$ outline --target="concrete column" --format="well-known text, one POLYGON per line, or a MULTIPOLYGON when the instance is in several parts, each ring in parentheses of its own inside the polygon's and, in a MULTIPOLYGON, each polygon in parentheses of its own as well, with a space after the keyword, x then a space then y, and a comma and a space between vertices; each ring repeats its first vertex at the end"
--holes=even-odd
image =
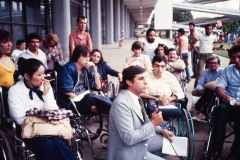
MULTIPOLYGON (((126 21, 127 17, 127 7, 128 6, 124 5, 124 20, 125 22, 124 27, 125 35, 126 35, 127 31, 127 25, 126 21)), ((126 37, 126 36, 125 36, 125 37, 126 37)))
POLYGON ((114 35, 113 37, 114 32, 113 21, 113 0, 106 0, 106 43, 109 44, 113 44, 114 40, 114 35))
POLYGON ((91 37, 93 45, 93 48, 97 49, 101 49, 102 40, 101 31, 101 1, 99 0, 91 0, 90 6, 90 10, 91 14, 90 15, 91 29, 92 27, 91 32, 91 37))
POLYGON ((167 38, 173 38, 172 30, 169 30, 169 37, 167 38))
POLYGON ((126 34, 127 36, 125 37, 129 38, 129 30, 130 32, 129 23, 129 12, 130 14, 129 10, 127 10, 126 19, 126 29, 127 27, 126 34))
POLYGON ((53 33, 57 34, 58 37, 62 48, 64 61, 66 62, 68 61, 69 53, 69 36, 71 31, 70 14, 70 1, 68 0, 52 0, 53 6, 52 4, 53 14, 53 33), (60 11, 62 12, 59 12, 60 11))
POLYGON ((120 18, 121 28, 119 29, 124 30, 125 33, 124 27, 125 29, 124 25, 125 27, 124 13, 124 5, 123 0, 120 0, 120 18))
POLYGON ((120 0, 115 0, 114 3, 114 30, 115 28, 114 33, 114 41, 117 42, 118 42, 118 41, 120 37, 120 30, 121 32, 120 27, 121 27, 120 24, 120 0))

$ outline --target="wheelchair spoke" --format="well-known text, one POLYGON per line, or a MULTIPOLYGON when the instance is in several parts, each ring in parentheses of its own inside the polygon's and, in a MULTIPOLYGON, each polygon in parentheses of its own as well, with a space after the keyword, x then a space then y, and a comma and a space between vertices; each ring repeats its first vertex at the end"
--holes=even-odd
POLYGON ((6 136, 4 132, 0 130, 0 153, 1 151, 0 156, 1 156, 0 158, 4 160, 14 160, 13 154, 11 148, 11 147, 6 136))

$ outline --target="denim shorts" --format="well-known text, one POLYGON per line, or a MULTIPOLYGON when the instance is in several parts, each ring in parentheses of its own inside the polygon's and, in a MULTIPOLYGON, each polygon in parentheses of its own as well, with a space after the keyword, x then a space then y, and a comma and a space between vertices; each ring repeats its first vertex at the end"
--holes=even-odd
POLYGON ((184 59, 188 59, 189 57, 188 53, 182 53, 182 58, 184 59))

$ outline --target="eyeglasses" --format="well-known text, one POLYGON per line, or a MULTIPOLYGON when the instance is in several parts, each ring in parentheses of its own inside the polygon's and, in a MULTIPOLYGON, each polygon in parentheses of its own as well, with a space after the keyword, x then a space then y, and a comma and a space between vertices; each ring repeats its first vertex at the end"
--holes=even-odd
POLYGON ((215 65, 219 63, 215 62, 210 62, 207 64, 212 64, 215 65))

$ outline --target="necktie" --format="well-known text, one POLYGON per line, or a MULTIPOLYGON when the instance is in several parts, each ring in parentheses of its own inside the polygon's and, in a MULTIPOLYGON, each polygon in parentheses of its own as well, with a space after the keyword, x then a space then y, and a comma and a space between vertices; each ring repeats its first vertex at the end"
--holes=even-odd
POLYGON ((146 113, 143 102, 141 98, 138 99, 138 100, 141 107, 141 110, 143 117, 144 122, 146 123, 147 117, 146 118, 146 113))
POLYGON ((40 99, 44 102, 43 97, 42 99, 43 92, 40 90, 31 88, 25 81, 24 79, 24 83, 27 88, 30 89, 29 94, 30 99, 33 100, 33 97, 32 92, 35 92, 40 99))

